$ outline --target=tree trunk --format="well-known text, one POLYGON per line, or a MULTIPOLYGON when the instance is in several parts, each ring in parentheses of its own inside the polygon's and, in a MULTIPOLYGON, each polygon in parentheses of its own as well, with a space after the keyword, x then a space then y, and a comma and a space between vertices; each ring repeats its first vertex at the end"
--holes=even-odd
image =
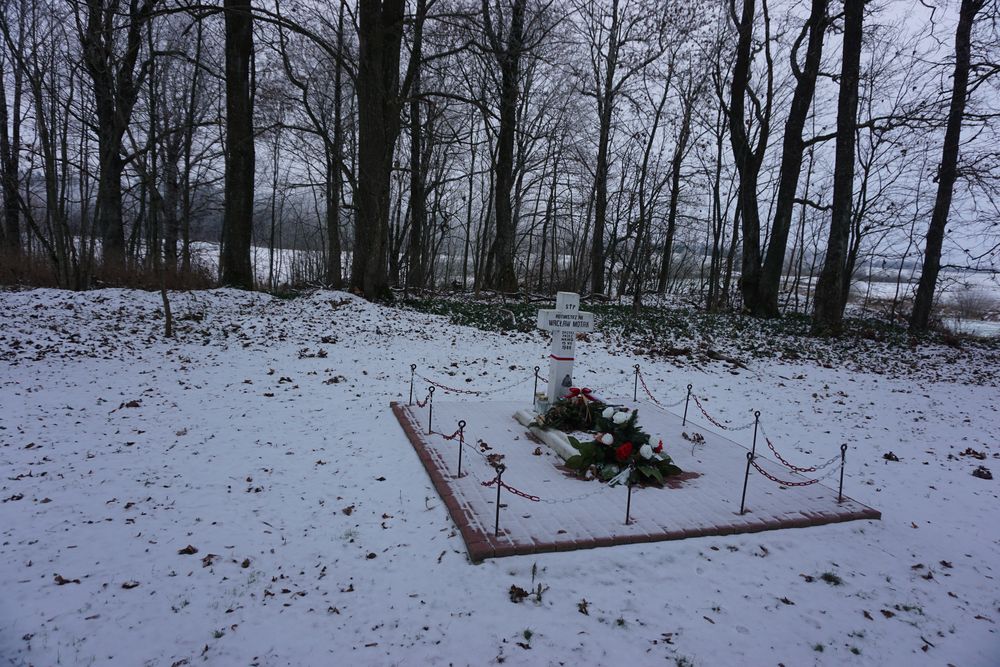
POLYGON ((858 105, 858 89, 860 66, 860 56, 863 38, 863 17, 865 0, 845 0, 843 55, 838 106, 831 226, 823 267, 815 291, 813 332, 822 335, 838 335, 842 332, 843 312, 846 302, 844 275, 852 211, 856 135, 855 130, 858 105))
POLYGON ((334 82, 334 120, 332 154, 328 156, 326 191, 327 198, 326 219, 328 250, 326 273, 327 284, 334 289, 339 289, 343 286, 342 249, 340 230, 342 173, 343 163, 343 129, 342 106, 343 87, 341 62, 344 52, 344 23, 345 1, 341 0, 338 13, 337 58, 335 63, 334 82))
MULTIPOLYGON (((757 191, 758 175, 761 163, 749 140, 744 107, 748 89, 752 56, 752 39, 755 14, 755 0, 744 0, 741 17, 738 26, 738 40, 732 78, 729 112, 730 116, 730 135, 734 158, 739 175, 739 191, 743 237, 740 286, 746 308, 752 313, 757 314, 757 293, 760 269, 760 227, 757 191)), ((761 128, 761 137, 757 140, 761 146, 766 146, 766 128, 761 128)))
POLYGON ((943 147, 941 164, 938 173, 938 187, 926 240, 923 266, 910 319, 910 330, 915 333, 927 330, 939 271, 942 246, 956 180, 961 131, 966 104, 971 55, 970 50, 971 32, 977 13, 984 7, 984 0, 962 0, 955 41, 955 63, 952 94, 943 147))
POLYGON ((358 107, 358 173, 355 197, 356 213, 355 243, 350 285, 369 299, 386 299, 390 296, 387 271, 388 255, 390 200, 390 182, 394 150, 400 127, 398 91, 399 79, 400 49, 403 31, 404 0, 361 0, 358 9, 359 56, 356 90, 358 107))
POLYGON ((251 66, 253 55, 252 17, 250 0, 224 0, 225 18, 226 139, 224 208, 220 265, 222 285, 253 290, 254 278, 251 255, 255 157, 252 115, 251 66))
POLYGON ((595 173, 594 230, 592 242, 591 263, 591 288, 593 293, 600 294, 605 293, 604 265, 606 213, 607 213, 610 128, 614 103, 614 79, 618 63, 619 31, 619 0, 613 0, 609 9, 611 16, 611 25, 608 37, 608 51, 604 64, 603 85, 597 96, 599 131, 597 161, 595 173))
POLYGON ((826 29, 828 0, 812 0, 811 12, 806 24, 809 34, 804 66, 800 72, 797 62, 797 48, 792 51, 792 70, 797 80, 784 132, 781 167, 770 240, 760 276, 757 302, 759 314, 768 317, 778 317, 778 296, 794 205, 803 159, 804 145, 802 134, 809 112, 821 63, 824 37, 826 29))
POLYGON ((142 29, 149 19, 154 0, 145 0, 141 6, 136 2, 130 3, 124 46, 115 38, 121 29, 114 23, 120 11, 117 3, 104 0, 86 0, 87 20, 80 37, 84 64, 92 80, 97 124, 99 168, 95 213, 97 225, 102 237, 102 265, 113 274, 121 274, 125 267, 125 243, 121 180, 124 169, 124 161, 121 156, 123 136, 128 127, 141 85, 136 79, 136 66, 141 46, 142 29))
MULTIPOLYGON (((420 17, 415 21, 411 58, 416 62, 414 73, 409 109, 410 139, 410 229, 406 283, 407 288, 420 288, 424 286, 426 277, 423 261, 427 242, 425 227, 427 215, 424 171, 425 167, 421 160, 423 148, 420 106, 420 61, 422 57, 422 21, 420 17)), ((421 17, 426 13, 426 0, 417 0, 417 13, 421 17)))
POLYGON ((13 119, 8 117, 8 103, 6 91, 6 76, 0 76, 0 176, 2 176, 2 189, 4 216, 1 236, 3 240, 3 253, 10 259, 20 256, 21 252, 19 204, 18 200, 19 136, 22 75, 20 67, 13 65, 14 83, 13 119))
MULTIPOLYGON (((486 23, 494 45, 494 53, 501 71, 500 107, 498 141, 495 168, 496 174, 495 201, 494 205, 496 234, 490 253, 492 271, 486 276, 487 286, 504 291, 518 291, 518 282, 514 267, 514 248, 516 224, 513 214, 511 197, 514 185, 514 143, 517 130, 517 113, 520 88, 520 67, 523 33, 523 23, 526 0, 513 0, 507 42, 501 47, 488 18, 486 23)), ((483 7, 488 16, 489 8, 486 0, 483 0, 483 7)))
MULTIPOLYGON (((190 228, 191 218, 193 209, 191 176, 193 159, 192 154, 195 129, 196 108, 200 100, 198 96, 201 67, 192 66, 191 83, 187 100, 186 118, 183 139, 183 156, 184 164, 182 176, 181 213, 181 231, 182 255, 181 270, 186 277, 190 272, 191 268, 190 228)), ((198 21, 196 28, 196 37, 194 59, 195 63, 201 62, 201 58, 203 42, 203 31, 202 22, 198 21)))
POLYGON ((664 242, 663 255, 657 282, 657 292, 662 295, 666 291, 673 249, 680 192, 680 173, 690 136, 691 122, 697 84, 691 82, 691 89, 687 91, 682 101, 683 107, 682 120, 671 163, 671 170, 667 226, 664 242))

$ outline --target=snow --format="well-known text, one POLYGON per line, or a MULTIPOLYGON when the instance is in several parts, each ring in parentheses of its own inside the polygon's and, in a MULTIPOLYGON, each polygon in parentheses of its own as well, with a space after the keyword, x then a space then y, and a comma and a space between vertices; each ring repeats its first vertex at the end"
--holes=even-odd
MULTIPOLYGON (((877 354, 858 359, 847 369, 802 362, 755 362, 739 373, 722 363, 693 367, 631 357, 631 348, 612 335, 594 334, 577 348, 577 382, 597 387, 628 376, 636 362, 659 397, 674 397, 690 381, 718 415, 738 423, 755 407, 766 413, 769 434, 795 463, 808 463, 848 441, 852 447, 844 490, 884 513, 881 521, 507 558, 471 565, 458 534, 388 406, 407 399, 410 363, 448 384, 477 388, 504 387, 543 363, 547 339, 540 333, 490 333, 452 325, 442 317, 373 305, 342 293, 320 292, 291 301, 227 290, 172 295, 178 338, 163 340, 159 295, 123 290, 78 293, 36 290, 0 293, 0 552, 0 654, 9 664, 496 664, 878 664, 992 666, 1000 661, 998 482, 971 477, 978 464, 999 472, 1000 403, 995 380, 979 386, 963 379, 995 377, 978 367, 992 360, 972 349, 939 362, 945 350, 924 346, 886 372, 877 354), (512 584, 533 591, 543 591, 515 605, 507 594, 512 584), (959 455, 968 447, 988 454, 985 462, 959 455), (825 572, 839 576, 841 586, 820 579, 825 572)), ((497 400, 521 400, 525 384, 497 394, 497 400)))

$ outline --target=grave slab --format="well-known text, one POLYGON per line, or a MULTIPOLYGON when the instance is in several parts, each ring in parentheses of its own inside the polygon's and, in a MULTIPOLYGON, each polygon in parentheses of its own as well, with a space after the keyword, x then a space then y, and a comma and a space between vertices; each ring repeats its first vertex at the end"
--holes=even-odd
MULTIPOLYGON (((744 515, 738 514, 748 448, 689 418, 682 426, 682 417, 648 402, 616 399, 607 402, 638 409, 640 426, 656 440, 663 439, 665 451, 686 473, 669 479, 666 488, 633 487, 629 525, 625 524, 627 487, 582 480, 562 466, 562 458, 513 417, 526 406, 516 402, 434 402, 432 432, 427 433, 428 408, 392 403, 392 409, 464 539, 471 561, 514 555, 804 527, 847 521, 881 519, 881 513, 845 495, 839 504, 836 486, 839 463, 832 467, 829 487, 822 482, 807 486, 781 486, 751 469, 744 515), (495 472, 484 456, 493 453, 504 454, 503 482, 525 495, 502 489, 499 534, 495 534, 496 498, 495 472), (459 420, 465 420, 462 477, 457 476, 459 439, 445 439, 457 430, 459 420), (696 445, 682 437, 701 433, 705 442, 696 445)), ((810 478, 789 471, 763 454, 758 446, 756 461, 768 473, 788 482, 803 482, 810 478)))

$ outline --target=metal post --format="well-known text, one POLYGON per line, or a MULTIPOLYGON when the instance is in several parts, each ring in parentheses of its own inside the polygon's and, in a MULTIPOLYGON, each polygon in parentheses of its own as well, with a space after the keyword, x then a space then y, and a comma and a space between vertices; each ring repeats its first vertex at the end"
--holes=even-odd
POLYGON ((502 475, 505 469, 505 465, 501 464, 497 466, 497 476, 496 480, 497 484, 496 507, 495 524, 495 536, 499 536, 500 495, 502 484, 502 475))
POLYGON ((433 401, 433 397, 435 390, 435 386, 430 386, 428 390, 429 391, 428 400, 428 434, 432 434, 433 401))
POLYGON ((634 364, 634 386, 633 401, 637 401, 637 390, 639 378, 640 366, 639 364, 634 364))
POLYGON ((534 370, 534 383, 532 399, 532 406, 536 405, 537 390, 537 386, 539 374, 540 367, 535 365, 534 370))
POLYGON ((747 463, 743 488, 741 499, 740 514, 742 516, 745 512, 745 500, 750 468, 755 457, 755 453, 757 437, 757 433, 759 424, 760 411, 755 411, 754 415, 755 417, 752 450, 747 453, 747 463))
POLYGON ((692 384, 688 383, 687 386, 687 395, 685 401, 684 416, 683 414, 682 426, 686 425, 686 418, 688 411, 688 407, 691 395, 692 384))
POLYGON ((458 469, 457 477, 462 477, 462 455, 464 447, 464 429, 467 423, 463 420, 458 421, 459 429, 459 446, 458 469))
POLYGON ((630 525, 630 513, 632 489, 632 480, 635 468, 634 461, 629 464, 630 473, 627 481, 628 489, 626 515, 625 525, 630 525))
POLYGON ((844 471, 846 456, 847 447, 848 447, 846 443, 841 445, 841 461, 840 478, 838 494, 838 503, 843 503, 843 497, 842 493, 843 487, 844 471))
POLYGON ((747 487, 750 468, 754 455, 752 452, 747 452, 746 456, 747 458, 747 462, 744 482, 741 500, 740 511, 740 515, 745 514, 745 500, 747 487))
POLYGON ((410 364, 411 376, 410 380, 409 395, 409 405, 413 405, 413 395, 414 383, 416 364, 410 364))

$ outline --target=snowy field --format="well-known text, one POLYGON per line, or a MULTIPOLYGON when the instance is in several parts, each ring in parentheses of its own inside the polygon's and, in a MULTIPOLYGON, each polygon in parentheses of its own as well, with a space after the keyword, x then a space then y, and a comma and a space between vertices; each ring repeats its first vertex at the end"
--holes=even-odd
MULTIPOLYGON (((719 417, 742 422, 755 407, 764 412, 769 434, 795 463, 806 464, 849 442, 845 493, 884 512, 882 521, 498 559, 470 565, 460 537, 387 405, 407 398, 408 364, 449 384, 475 388, 510 386, 544 363, 547 345, 541 333, 490 333, 451 325, 441 317, 372 305, 342 293, 322 292, 291 301, 227 290, 173 295, 178 337, 164 341, 158 295, 122 290, 77 293, 37 290, 0 295, 0 662, 13 665, 487 665, 943 665, 994 667, 1000 663, 1000 526, 997 482, 971 476, 980 464, 1000 474, 1000 396, 994 356, 976 347, 867 351, 846 370, 800 362, 752 362, 748 372, 720 363, 693 368, 633 357, 628 343, 598 333, 578 345, 578 384, 629 386, 632 363, 640 363, 654 393, 672 399, 690 381, 719 417), (538 592, 516 605, 507 594, 512 585, 538 592), (887 366, 886 354, 907 357, 887 366)), ((528 399, 530 381, 497 395, 506 400, 528 399)))

